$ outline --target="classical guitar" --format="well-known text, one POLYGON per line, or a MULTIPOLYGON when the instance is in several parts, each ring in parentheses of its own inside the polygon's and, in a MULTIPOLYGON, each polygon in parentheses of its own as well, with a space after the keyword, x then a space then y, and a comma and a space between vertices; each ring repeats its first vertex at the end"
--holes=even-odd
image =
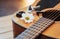
MULTIPOLYGON (((16 25, 15 26, 16 28, 14 28, 15 30, 14 30, 16 33, 17 31, 22 30, 20 31, 19 34, 18 33, 17 34, 15 33, 15 35, 17 35, 17 36, 15 36, 15 39, 41 39, 40 35, 43 34, 44 36, 51 37, 51 38, 48 38, 48 39, 55 39, 55 38, 59 38, 60 39, 60 34, 59 33, 60 33, 59 29, 60 29, 60 22, 55 22, 60 20, 60 10, 47 10, 46 12, 43 13, 41 18, 38 19, 38 21, 37 21, 35 23, 28 27, 27 27, 27 30, 26 27, 25 27, 22 29, 22 27, 19 26, 20 28, 20 29, 16 27, 16 25), (23 31, 22 33, 20 32, 23 31), (17 30, 16 29, 17 29, 17 30), (19 30, 18 29, 19 29, 19 30), (25 30, 24 30, 25 29, 25 30), (18 35, 17 34, 18 34, 18 35)), ((14 22, 15 22, 15 21, 14 22)), ((18 24, 18 23, 17 23, 18 24)))

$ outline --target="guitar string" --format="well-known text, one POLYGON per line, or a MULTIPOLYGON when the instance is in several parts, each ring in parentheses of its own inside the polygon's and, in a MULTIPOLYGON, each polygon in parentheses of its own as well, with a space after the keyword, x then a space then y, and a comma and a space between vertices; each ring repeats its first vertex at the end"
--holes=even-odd
POLYGON ((51 18, 51 16, 53 16, 56 12, 54 11, 54 14, 52 12, 53 12, 53 10, 52 11, 51 10, 49 11, 51 13, 50 15, 47 14, 46 16, 47 18, 51 18), (47 15, 48 15, 48 16, 47 15))
MULTIPOLYGON (((51 13, 48 18, 51 18, 49 17, 53 14, 51 13)), ((45 15, 46 17, 48 16, 46 15, 45 15)), ((40 20, 40 19, 39 18, 39 20, 40 20)))
MULTIPOLYGON (((58 11, 54 11, 57 13, 58 11)), ((53 19, 56 15, 53 17, 52 17, 53 19)), ((60 13, 56 14, 58 15, 60 13)), ((59 16, 57 16, 57 17, 58 17, 59 16)))
MULTIPOLYGON (((56 12, 56 11, 55 10, 55 12, 56 12)), ((55 14, 55 16, 56 16, 56 15, 55 14)))
MULTIPOLYGON (((48 17, 51 18, 51 16, 48 17)), ((52 13, 51 15, 53 16, 52 13)), ((47 16, 47 15, 46 14, 46 16, 47 16)), ((48 21, 48 20, 47 19, 47 21, 48 21)))
POLYGON ((54 12, 57 13, 55 16, 52 17, 52 19, 51 16, 49 16, 51 19, 55 20, 57 17, 60 16, 60 15, 57 14, 60 14, 59 12, 58 13, 57 12, 54 12), (55 18, 56 15, 59 15, 55 18), (55 19, 53 19, 54 17, 55 19))
MULTIPOLYGON (((42 28, 44 28, 43 26, 42 28)), ((49 22, 48 21, 48 23, 49 23, 49 22)))
POLYGON ((58 16, 53 19, 54 20, 58 17, 60 16, 60 10, 58 13, 58 16))
MULTIPOLYGON (((54 20, 59 16, 60 16, 59 14, 58 16, 59 12, 57 15, 58 15, 54 20)), ((54 18, 56 15, 53 17, 54 18)), ((51 19, 52 19, 52 18, 51 17, 51 19)))
POLYGON ((57 13, 58 11, 55 11, 55 13, 53 12, 53 14, 51 15, 51 17, 49 17, 50 19, 55 20, 53 18, 55 18, 55 16, 57 17, 56 15, 58 15, 59 13, 57 13), (57 13, 57 14, 56 14, 57 13))

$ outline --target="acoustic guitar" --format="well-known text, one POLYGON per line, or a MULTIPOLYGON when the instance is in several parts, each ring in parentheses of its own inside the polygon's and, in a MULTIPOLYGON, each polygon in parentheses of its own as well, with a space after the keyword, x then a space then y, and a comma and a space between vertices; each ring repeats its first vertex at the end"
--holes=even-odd
POLYGON ((49 39, 59 38, 60 39, 60 34, 59 33, 60 33, 59 29, 60 30, 60 21, 59 20, 60 20, 60 10, 47 10, 47 11, 43 12, 42 17, 39 16, 39 17, 38 16, 36 16, 35 20, 39 20, 33 23, 27 24, 26 23, 23 23, 23 21, 19 20, 19 18, 16 18, 16 17, 13 20, 14 23, 13 23, 13 28, 15 28, 13 29, 15 33, 14 34, 15 34, 15 39, 40 39, 41 38, 40 36, 41 36, 41 34, 48 37, 49 39), (57 23, 56 21, 58 21, 57 23), (39 18, 39 17, 41 17, 39 18), (17 21, 16 20, 17 20, 17 21), (22 32, 22 33, 21 33, 22 32))
POLYGON ((20 20, 21 19, 15 16, 17 15, 14 15, 12 20, 13 24, 13 28, 14 36, 15 39, 60 39, 60 6, 59 8, 60 4, 60 3, 56 6, 55 6, 53 10, 51 9, 52 10, 48 9, 48 11, 46 8, 45 13, 41 14, 43 15, 40 14, 39 16, 35 15, 35 18, 33 23, 29 23, 29 24, 24 23, 24 21, 20 20), (56 9, 56 10, 55 11, 55 9, 56 9), (57 16, 58 16, 58 17, 57 18, 57 16))

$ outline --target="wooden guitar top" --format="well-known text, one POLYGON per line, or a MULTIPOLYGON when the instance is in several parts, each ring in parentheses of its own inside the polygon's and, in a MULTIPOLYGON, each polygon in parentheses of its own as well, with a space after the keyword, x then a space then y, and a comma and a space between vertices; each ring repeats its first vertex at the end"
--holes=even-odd
MULTIPOLYGON (((55 23, 53 24, 42 33, 44 35, 55 38, 59 38, 60 39, 60 21, 55 21, 55 23)), ((34 21, 32 23, 28 23, 30 24, 23 22, 25 21, 20 20, 20 18, 17 18, 14 14, 13 21, 19 25, 22 25, 22 27, 27 28, 29 27, 36 22, 39 18, 40 17, 42 17, 41 13, 40 16, 34 15, 35 17, 34 21)), ((60 10, 60 3, 53 8, 59 10, 60 10)))
MULTIPOLYGON (((59 32, 60 28, 60 21, 56 21, 55 23, 45 30, 42 34, 48 36, 56 38, 60 38, 60 30, 59 32)), ((40 18, 36 15, 34 15, 35 17, 34 21, 31 23, 26 23, 22 20, 19 19, 21 18, 16 18, 18 17, 14 16, 13 21, 19 25, 22 25, 22 27, 27 28, 28 28, 38 20, 40 18)), ((41 16, 40 15, 40 17, 41 17, 41 16)))

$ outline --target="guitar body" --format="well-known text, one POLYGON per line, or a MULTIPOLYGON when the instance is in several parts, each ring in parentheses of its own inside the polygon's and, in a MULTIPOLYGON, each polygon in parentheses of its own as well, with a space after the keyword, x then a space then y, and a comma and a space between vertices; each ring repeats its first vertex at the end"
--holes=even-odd
MULTIPOLYGON (((37 35, 36 39, 57 39, 55 38, 60 39, 60 19, 59 21, 55 21, 55 23, 51 25, 49 26, 51 27, 49 27, 43 32, 38 36, 37 35)), ((41 13, 38 17, 36 14, 35 17, 34 22, 27 24, 28 23, 23 23, 25 22, 19 19, 21 18, 17 18, 15 14, 13 18, 13 20, 12 18, 13 28, 14 38, 15 38, 25 30, 28 28, 39 19, 39 16, 40 16, 41 18, 42 14, 41 13)), ((55 9, 60 10, 60 3, 58 4, 54 7, 52 8, 55 9)), ((31 6, 36 6, 37 2, 41 1, 40 0, 36 0, 36 2, 31 6)), ((23 10, 25 10, 24 8, 23 10)), ((49 10, 49 9, 48 8, 48 10, 49 10)), ((60 18, 60 17, 59 16, 59 18, 60 18)))
MULTIPOLYGON (((59 32, 60 28, 60 21, 54 21, 56 22, 49 27, 43 32, 38 36, 37 35, 36 39, 52 39, 59 38, 60 39, 60 30, 59 32)), ((14 15, 13 20, 12 18, 13 26, 14 38, 15 38, 26 29, 28 28, 39 19, 39 17, 43 16, 42 15, 41 13, 39 16, 35 15, 35 18, 33 22, 31 23, 26 23, 18 18, 14 15)))

